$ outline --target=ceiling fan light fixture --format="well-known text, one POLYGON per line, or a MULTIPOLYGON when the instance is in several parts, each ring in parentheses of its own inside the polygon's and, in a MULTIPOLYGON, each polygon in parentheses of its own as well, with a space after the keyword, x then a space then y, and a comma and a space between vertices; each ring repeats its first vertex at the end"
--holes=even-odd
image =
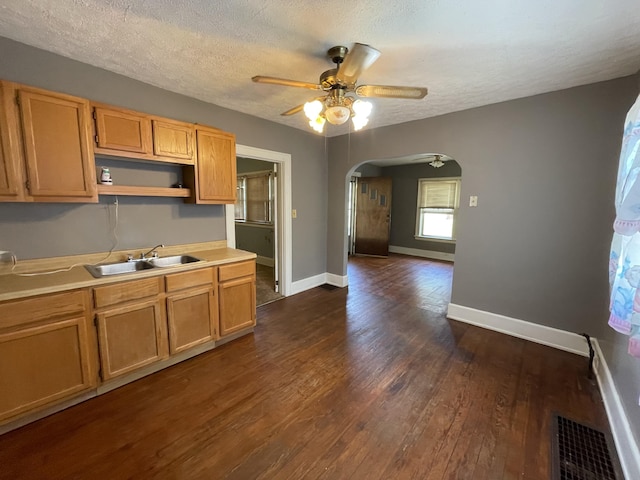
POLYGON ((440 155, 435 155, 435 159, 431 162, 430 161, 429 165, 435 168, 439 168, 443 166, 444 166, 444 162, 440 159, 440 155))
POLYGON ((326 120, 325 118, 321 116, 317 116, 314 120, 310 120, 309 123, 310 127, 314 130, 319 133, 322 133, 326 120))
POLYGON ((310 102, 306 102, 303 109, 306 116, 311 122, 315 122, 317 118, 319 118, 321 112, 323 108, 323 104, 319 100, 315 100, 310 102))
POLYGON ((327 108, 325 112, 325 117, 331 124, 336 125, 341 125, 345 123, 351 116, 351 111, 348 107, 340 105, 335 105, 327 108))

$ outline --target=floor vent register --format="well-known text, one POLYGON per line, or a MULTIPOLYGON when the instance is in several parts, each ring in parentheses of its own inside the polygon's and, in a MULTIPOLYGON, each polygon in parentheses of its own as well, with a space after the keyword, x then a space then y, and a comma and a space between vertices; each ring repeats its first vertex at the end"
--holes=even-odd
POLYGON ((558 415, 554 413, 552 421, 552 480, 624 480, 619 463, 611 437, 600 431, 558 415))

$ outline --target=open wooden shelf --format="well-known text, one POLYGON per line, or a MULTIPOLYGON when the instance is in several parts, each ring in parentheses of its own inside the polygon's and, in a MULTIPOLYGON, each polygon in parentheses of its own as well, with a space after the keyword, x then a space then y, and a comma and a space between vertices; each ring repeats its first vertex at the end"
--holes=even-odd
POLYGON ((191 190, 187 188, 155 187, 134 186, 116 185, 106 185, 98 184, 98 194, 103 195, 141 196, 170 197, 175 197, 186 198, 191 196, 191 190))

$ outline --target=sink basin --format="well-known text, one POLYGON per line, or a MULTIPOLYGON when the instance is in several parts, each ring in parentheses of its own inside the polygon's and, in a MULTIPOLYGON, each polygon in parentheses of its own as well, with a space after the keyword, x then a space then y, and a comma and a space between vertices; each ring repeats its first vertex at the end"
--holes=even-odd
POLYGON ((106 276, 115 275, 140 271, 150 269, 155 267, 146 261, 135 261, 133 262, 122 262, 110 264, 98 265, 85 265, 85 268, 96 278, 100 278, 106 276))
POLYGON ((167 267, 185 264, 201 261, 200 259, 189 255, 177 255, 175 256, 161 257, 149 259, 149 263, 156 267, 167 267))

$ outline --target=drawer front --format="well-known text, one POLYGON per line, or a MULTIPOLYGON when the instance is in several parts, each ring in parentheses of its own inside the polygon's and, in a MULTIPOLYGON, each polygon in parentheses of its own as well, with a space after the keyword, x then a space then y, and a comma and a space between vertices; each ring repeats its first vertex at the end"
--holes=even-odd
POLYGON ((130 301, 158 295, 162 290, 162 276, 146 279, 126 282, 100 287, 94 289, 94 299, 95 307, 99 308, 130 301))
POLYGON ((251 275, 255 275, 255 261, 247 261, 232 264, 224 265, 219 267, 219 281, 221 282, 233 279, 251 275))
POLYGON ((199 270, 183 272, 174 274, 166 275, 165 279, 166 283, 166 291, 170 292, 198 286, 210 286, 215 282, 214 268, 208 268, 199 270))
POLYGON ((46 320, 52 320, 58 318, 67 318, 73 316, 82 316, 84 312, 88 309, 87 291, 71 291, 14 301, 8 301, 0 304, 0 329, 6 328, 29 323, 34 323, 46 320))

